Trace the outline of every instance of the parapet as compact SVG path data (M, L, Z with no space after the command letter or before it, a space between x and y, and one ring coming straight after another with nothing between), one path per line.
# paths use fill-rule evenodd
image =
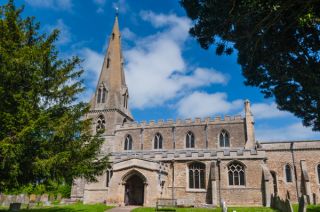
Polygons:
M125 123L122 125L117 125L117 129L126 129L139 128L160 127L158 128L165 127L172 127L187 126L208 125L221 124L232 123L236 123L243 122L244 119L240 115L232 116L226 115L223 117L219 116L213 117L207 117L203 119L197 117L197 118L193 119L189 118L183 120L178 118L175 122L173 119L169 119L165 121L162 119L157 120L159 121L151 120L148 122L144 120L139 122L131 122Z

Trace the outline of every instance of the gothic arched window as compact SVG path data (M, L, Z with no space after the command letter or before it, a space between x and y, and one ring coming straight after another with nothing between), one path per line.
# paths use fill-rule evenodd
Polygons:
M229 185L236 186L244 186L245 184L245 172L244 165L238 162L233 162L228 165L228 173Z
M292 182L292 170L290 165L288 164L286 164L285 167L285 172L286 182Z
M107 94L107 90L108 89L104 88L102 90L102 98L101 102L104 103L105 103Z
M112 177L113 173L113 171L111 167L108 167L106 173L106 187L109 187L110 181Z
M219 141L220 147L226 148L224 147L230 147L230 141L229 134L226 130L222 130L220 133L219 137Z
M99 133L103 133L105 129L105 120L103 115L100 115L97 120L96 127L96 132Z
M318 182L320 185L320 163L319 165L318 163L317 168Z
M131 135L127 135L125 139L124 146L124 150L132 150L132 139Z
M189 188L192 189L204 189L205 187L205 165L201 163L196 162L191 164L190 164L188 168L189 170Z
M125 92L123 95L123 107L126 108L128 107L128 99L129 97L128 92Z
M102 94L101 88L98 89L97 98L97 103L100 103L101 101L101 92Z
M160 133L156 133L154 139L154 149L162 149L163 143L163 139L161 134Z
M97 92L97 103L105 103L107 95L107 90L104 86L103 83L99 88Z
M186 135L186 148L194 148L195 146L195 140L194 135L190 130Z
M110 58L107 58L107 68L109 68L110 64Z

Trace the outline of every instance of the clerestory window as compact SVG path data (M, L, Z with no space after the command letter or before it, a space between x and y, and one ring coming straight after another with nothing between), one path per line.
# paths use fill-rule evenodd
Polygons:
M155 137L154 138L154 149L162 149L163 145L163 139L161 134L160 133L156 133Z
M132 150L132 139L131 135L127 135L125 139L124 146L124 150Z
M195 146L195 139L194 135L190 130L186 135L186 148L194 148Z
M222 130L220 133L219 138L219 143L220 147L221 147L225 148L230 147L230 141L229 134L226 130Z

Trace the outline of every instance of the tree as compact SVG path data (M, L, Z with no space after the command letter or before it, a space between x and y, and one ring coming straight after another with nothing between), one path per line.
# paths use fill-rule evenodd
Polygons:
M194 25L190 30L190 34L198 40L202 48L207 49L213 44L216 48L216 54L231 54L235 48L238 53L238 62L241 66L246 85L258 87L265 97L274 97L279 109L288 111L301 118L305 126L311 126L314 131L320 131L320 6L320 0L300 1L278 0L232 0L228 1L220 0L181 0L181 4L185 9L189 17L194 21Z
M90 181L94 181L96 175L101 174L107 165L107 156L101 156L100 151L103 140L98 135L92 136L90 132L90 121L83 118L88 109L88 104L76 101L84 88L80 77L83 72L80 65L81 61L77 56L70 59L60 59L54 43L57 39L59 34L57 30L48 35L39 33L40 26L33 17L21 18L22 8L16 8L12 0L11 0L6 4L0 7L0 142L0 191L13 189L23 185L49 182L65 182L70 183L74 177L83 177Z

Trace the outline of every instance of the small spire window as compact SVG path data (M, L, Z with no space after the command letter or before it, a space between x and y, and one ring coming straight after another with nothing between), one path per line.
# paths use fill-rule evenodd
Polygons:
M124 95L123 93L123 107L126 108L128 107L128 101L129 95L128 97L128 93L127 91Z
M97 103L105 103L106 101L108 91L107 90L104 86L105 85L101 85L99 89L98 88L97 97Z
M103 88L102 97L102 103L105 103L107 94L107 92L106 88Z
M100 103L101 101L101 90L99 87L97 97L97 103Z
M109 68L110 64L110 58L107 58L107 68Z

